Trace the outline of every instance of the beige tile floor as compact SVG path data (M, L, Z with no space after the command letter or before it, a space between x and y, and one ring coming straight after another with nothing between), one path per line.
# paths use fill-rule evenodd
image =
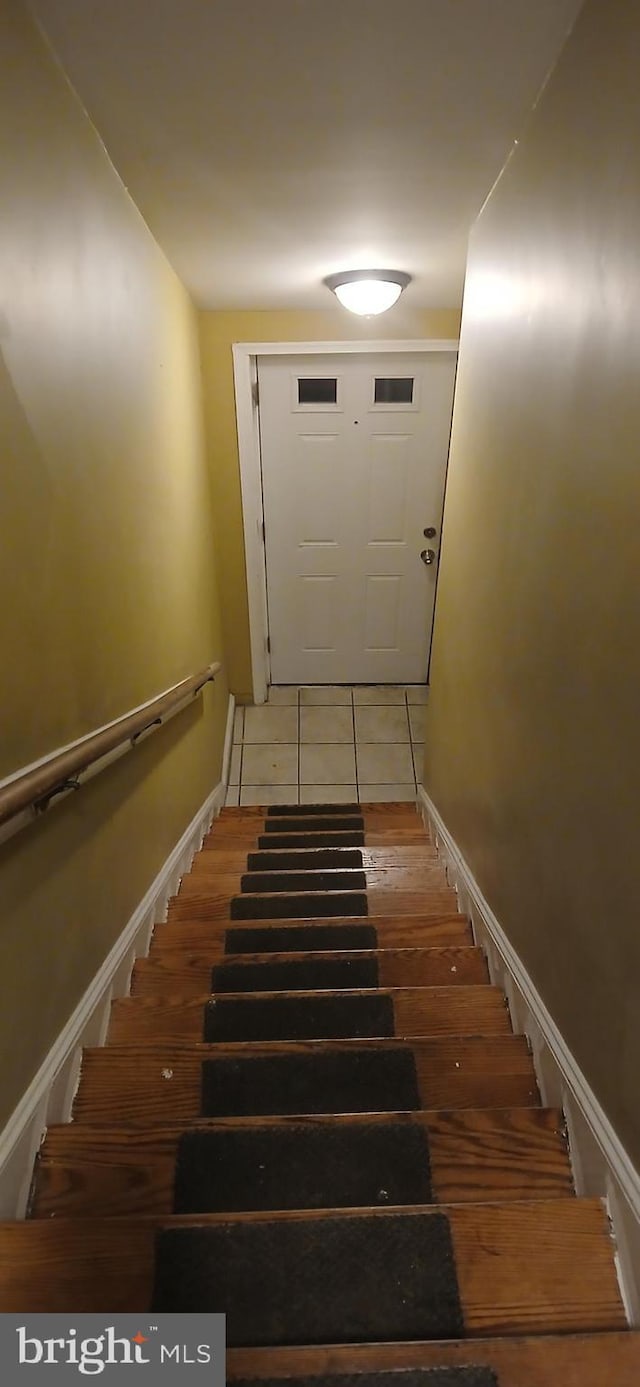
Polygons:
M227 805L399 800L414 801L422 772L427 686L271 687L266 705L236 709Z

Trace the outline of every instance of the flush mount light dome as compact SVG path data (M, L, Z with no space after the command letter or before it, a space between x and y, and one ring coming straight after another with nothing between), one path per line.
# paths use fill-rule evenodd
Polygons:
M350 311L363 316L373 316L386 311L397 301L404 288L411 282L411 276L406 272L376 269L367 270L350 271L329 275L322 282L335 293L341 304Z

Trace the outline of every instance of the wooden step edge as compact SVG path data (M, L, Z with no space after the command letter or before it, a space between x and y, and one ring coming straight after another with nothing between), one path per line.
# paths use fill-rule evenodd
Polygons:
M439 1204L414 1204L356 1205L352 1208L329 1205L320 1209L254 1209L207 1214L173 1214L159 1216L154 1214L116 1214L107 1219L98 1214L86 1219L59 1218L54 1224L38 1219L0 1219L0 1259L3 1234L19 1238L19 1232L46 1226L62 1242L62 1228L70 1234L78 1233L79 1225L109 1228L135 1223L141 1227L172 1227L217 1226L222 1223L322 1223L329 1219L380 1219L442 1214L460 1223L477 1221L490 1230L491 1219L506 1215L507 1219L530 1216L530 1227L546 1220L551 1227L570 1217L578 1224L583 1214L597 1229L597 1233L614 1255L614 1243L608 1225L607 1200L569 1196L562 1198L539 1198L533 1197L505 1202L497 1199Z
M614 1243L609 1229L606 1200L568 1195L564 1198L533 1197L506 1202L498 1198L477 1201L375 1206L329 1206L317 1209L260 1210L159 1215L149 1214L131 1215L127 1213L104 1217L98 1214L86 1220L63 1218L57 1219L53 1229L60 1237L64 1226L70 1231L77 1228L79 1222L104 1227L117 1226L130 1221L145 1227L168 1226L172 1227L215 1226L222 1224L247 1224L317 1222L354 1218L379 1220L394 1217L412 1217L442 1214L452 1219L472 1221L475 1214L487 1225L494 1216L498 1220L505 1215L514 1217L530 1215L532 1224L546 1216L550 1223L568 1216L569 1210L579 1223L582 1214L598 1226L598 1232L613 1255ZM40 1220L0 1220L0 1248L4 1232L42 1226Z
M263 846L256 848L247 848L250 836L245 839L234 836L221 836L218 841L218 850L215 854L211 849L212 845L197 850L194 860L204 867L210 867L222 856L240 857L247 851L255 853L274 855L306 853L312 857L325 853L337 854L342 857L346 854L374 854L385 858L400 854L408 857L408 861L423 860L431 865L442 861L442 857L435 845L425 840L407 842L402 840L397 842L386 840L383 845L369 845L360 842L356 844L342 841L327 845L321 841L328 833L340 837L363 836L363 829L354 830L349 834L340 829L327 829L325 834L310 830L306 830L306 835L310 840L307 846L297 843L291 847L283 846L279 841L283 836L304 837L305 831L294 828L290 834L274 832L256 835L261 839ZM272 837L275 841L271 847Z
M399 801L384 801L349 801L350 804L357 803L357 809L344 809L345 816L350 813L357 817L358 813L368 811L381 812L390 817L412 815L419 819L420 815L415 800ZM224 806L214 821L213 826L220 821L231 821L237 819L263 817L268 816L269 818L290 817L286 815L278 815L279 805L266 805ZM313 805L296 805L292 803L291 807L306 817L313 816L306 813L307 808L313 810ZM317 815L320 819L327 815Z
M330 847L339 848L343 847L358 850L391 850L395 848L412 847L429 850L431 854L437 854L436 845L418 828L403 826L390 829L375 825L350 830L330 828L323 830L335 841L329 844L323 844L316 841L316 831L299 829L294 824L293 828L277 833L266 833L260 827L240 829L226 828L224 832L208 835L197 852L214 859L218 851L224 852L249 850L260 851L276 851ZM283 836L295 840L285 849L275 841ZM348 841L354 837L364 838L363 842L355 843ZM298 840L305 838L313 841L305 843ZM263 846L258 848L258 839L262 839Z
M387 1109L367 1112L294 1115L261 1115L234 1117L198 1117L176 1121L161 1121L143 1132L138 1124L112 1123L91 1124L92 1140L98 1140L96 1133L114 1137L120 1131L137 1144L147 1142L155 1132L171 1136L192 1130L214 1130L227 1127L257 1129L277 1126L288 1127L293 1125L316 1126L390 1124L399 1123L409 1125L415 1120L422 1123L450 1121L467 1128L493 1121L498 1125L502 1122L523 1120L537 1129L562 1137L566 1135L566 1121L562 1109L557 1107L521 1107L469 1109L446 1108L401 1110L393 1111ZM53 1123L47 1127L40 1150L41 1155L50 1139L86 1143L86 1124L67 1123Z
M386 911L378 913L370 909L365 915L350 915L346 909L335 915L319 915L315 913L296 916L259 916L234 917L228 914L220 914L211 899L212 893L191 893L170 898L167 920L162 922L156 928L161 929L163 924L206 923L213 929L224 931L231 928L252 928L273 925L280 927L301 925L370 924L379 929L381 920L399 926L420 922L426 925L441 923L470 923L467 917L455 912L455 893L451 890L434 893L437 899L429 914L429 897L431 893L414 891L403 893L407 898L417 897L415 908L410 910L400 910L392 916ZM334 895L342 899L346 893L313 893L280 893L279 898L286 901L291 895L308 894L310 898L306 904L312 907L317 895ZM271 892L260 896L253 894L238 897L243 900L277 899ZM388 890L383 894L397 897L397 891ZM229 908L232 897L225 901L225 909ZM446 903L441 900L442 895L447 897ZM352 894L366 895L365 891Z
M431 1045L446 1046L463 1050L468 1043L507 1046L511 1050L521 1052L531 1060L531 1053L526 1035L510 1033L484 1036L460 1034L428 1037L422 1036L409 1039L405 1037L317 1039L270 1041L242 1041L215 1043L176 1040L167 1042L160 1039L143 1044L137 1041L115 1042L109 1045L85 1047L82 1054L112 1058L115 1054L130 1051L143 1052L147 1058L156 1051L166 1059L169 1046L178 1053L191 1053L199 1059L212 1059L225 1054L283 1053L287 1052L312 1053L320 1049L349 1050L356 1046L367 1048L419 1048Z
M310 950L299 952L226 953L222 955L211 951L211 968L229 964L234 966L248 964L254 966L264 964L296 962L302 960L306 962L378 960L384 961L393 959L409 962L449 955L478 956L485 958L484 952L479 945L447 944L419 946L379 947L374 949ZM183 950L177 947L164 949L155 956L150 954L136 960L137 965L155 964L170 971L174 964L207 966L210 957L206 950Z
M372 925L377 929L392 928L396 925L418 924L429 925L443 925L454 924L471 925L471 915L459 910L448 910L441 908L436 914L423 910L417 910L410 914L395 915L389 911L379 915L349 915L345 913L341 915L310 915L302 920L292 920L292 918L268 917L255 923L251 921L237 920L219 915L211 920L211 928L221 931L228 929L242 929L267 928L269 924L295 928L299 925ZM162 920L154 927L154 933L172 921ZM178 902L179 896L171 896L171 902ZM200 922L200 915L196 915L194 922Z
M177 1119L156 1117L147 1125L118 1116L117 1121L108 1121L104 1118L73 1120L46 1128L37 1157L54 1162L62 1158L56 1154L46 1155L48 1142L57 1148L68 1142L72 1151L75 1143L81 1147L103 1140L114 1142L121 1134L134 1155L137 1148L155 1139L170 1138L192 1130L244 1129L259 1130L265 1127L324 1125L332 1127L351 1124L379 1125L398 1123L410 1125L414 1121L426 1125L449 1121L453 1124L465 1126L464 1118L531 1118L542 1117L543 1122L533 1129L565 1143L567 1139L566 1121L562 1111L538 1106L520 1104L512 1107L399 1109L393 1112L387 1109L337 1113L310 1113L207 1117L195 1115ZM567 1193L576 1194L574 1185Z
M473 1364L494 1370L500 1387L637 1387L640 1380L640 1331L607 1332L500 1338L468 1338L456 1341L422 1341L391 1343L334 1344L310 1347L227 1349L227 1383L265 1379L291 1379L291 1387L310 1387L310 1380L324 1376L347 1377L366 1373L387 1372ZM398 1387L402 1387L403 1377L398 1376Z
M505 1010L508 1004L502 988L488 981L476 983L419 985L404 984L394 985L379 984L371 987L306 988L274 989L267 991L209 992L185 998L170 995L130 996L114 999L112 1007L143 1010L168 1005L176 1008L183 1006L188 1009L229 1001L267 1001L284 997L313 999L366 996L390 996L397 999L436 1001L450 1000L461 1005L471 1000L469 993L481 993L483 1000L488 994L496 999L501 998Z

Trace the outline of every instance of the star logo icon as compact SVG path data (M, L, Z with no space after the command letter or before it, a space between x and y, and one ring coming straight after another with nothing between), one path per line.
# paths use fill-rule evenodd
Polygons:
M141 1345L149 1340L149 1339L140 1332L142 1331L138 1331L137 1335L132 1337L132 1342Z

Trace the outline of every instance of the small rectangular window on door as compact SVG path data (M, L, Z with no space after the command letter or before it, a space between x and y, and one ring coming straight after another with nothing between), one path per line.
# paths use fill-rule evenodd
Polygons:
M325 405L337 405L337 377L298 377L297 385L298 393L298 406Z
M374 382L374 405L412 405L414 401L414 377L375 377Z

